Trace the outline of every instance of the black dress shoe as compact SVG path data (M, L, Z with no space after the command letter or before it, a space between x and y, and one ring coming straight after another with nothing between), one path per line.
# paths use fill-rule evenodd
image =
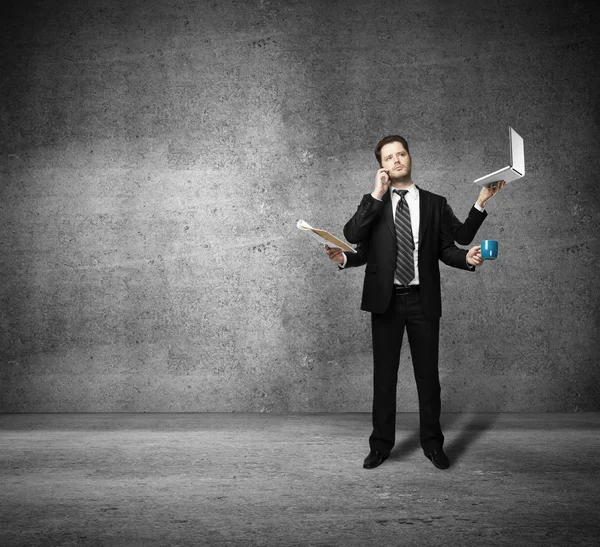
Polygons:
M371 450L367 457L364 459L363 467L369 469L375 468L382 464L386 460L388 456L383 454L379 451Z
M430 459L434 466L440 469L446 469L450 467L450 460L441 448L430 453L425 453L425 456Z

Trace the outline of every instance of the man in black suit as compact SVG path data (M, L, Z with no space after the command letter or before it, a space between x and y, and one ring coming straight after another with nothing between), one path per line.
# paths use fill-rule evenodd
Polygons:
M443 449L444 438L440 425L441 400L438 367L439 323L441 312L441 300L439 260L455 268L471 271L483 263L479 245L467 250L458 248L454 242L464 245L470 244L487 214L483 208L486 202L503 187L504 182L481 190L477 204L473 206L464 224L455 217L445 198L417 187L411 179L411 160L408 144L404 138L395 135L383 138L376 146L375 154L380 166L377 172L373 193L364 195L355 214L344 227L344 235L350 243L357 244L355 254L326 246L328 257L342 268L366 265L361 309L371 312L374 368L373 431L369 439L370 451L363 464L364 468L375 468L387 458L395 442L396 391L401 343L406 328L411 352L419 400L420 442L425 455L437 468L446 469L451 464Z

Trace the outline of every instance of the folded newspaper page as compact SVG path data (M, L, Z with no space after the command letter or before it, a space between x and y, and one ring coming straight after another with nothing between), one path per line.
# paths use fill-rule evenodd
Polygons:
M316 239L322 244L326 244L332 247L338 247L345 251L356 253L356 251L351 247L325 230L317 229L312 227L302 219L297 222L297 228L307 233Z

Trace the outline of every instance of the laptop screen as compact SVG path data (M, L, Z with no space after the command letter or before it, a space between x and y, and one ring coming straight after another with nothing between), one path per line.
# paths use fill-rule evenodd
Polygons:
M513 129L509 128L510 135L511 157L511 167L515 170L521 175L525 175L524 148L524 142L522 137Z

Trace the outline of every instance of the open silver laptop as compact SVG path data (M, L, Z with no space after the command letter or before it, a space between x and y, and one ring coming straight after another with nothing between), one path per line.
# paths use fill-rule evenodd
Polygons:
M473 182L483 187L486 187L495 182L502 181L510 182L521 178L525 175L524 144L523 138L511 127L509 127L510 150L511 154L510 166L506 167L478 179Z

